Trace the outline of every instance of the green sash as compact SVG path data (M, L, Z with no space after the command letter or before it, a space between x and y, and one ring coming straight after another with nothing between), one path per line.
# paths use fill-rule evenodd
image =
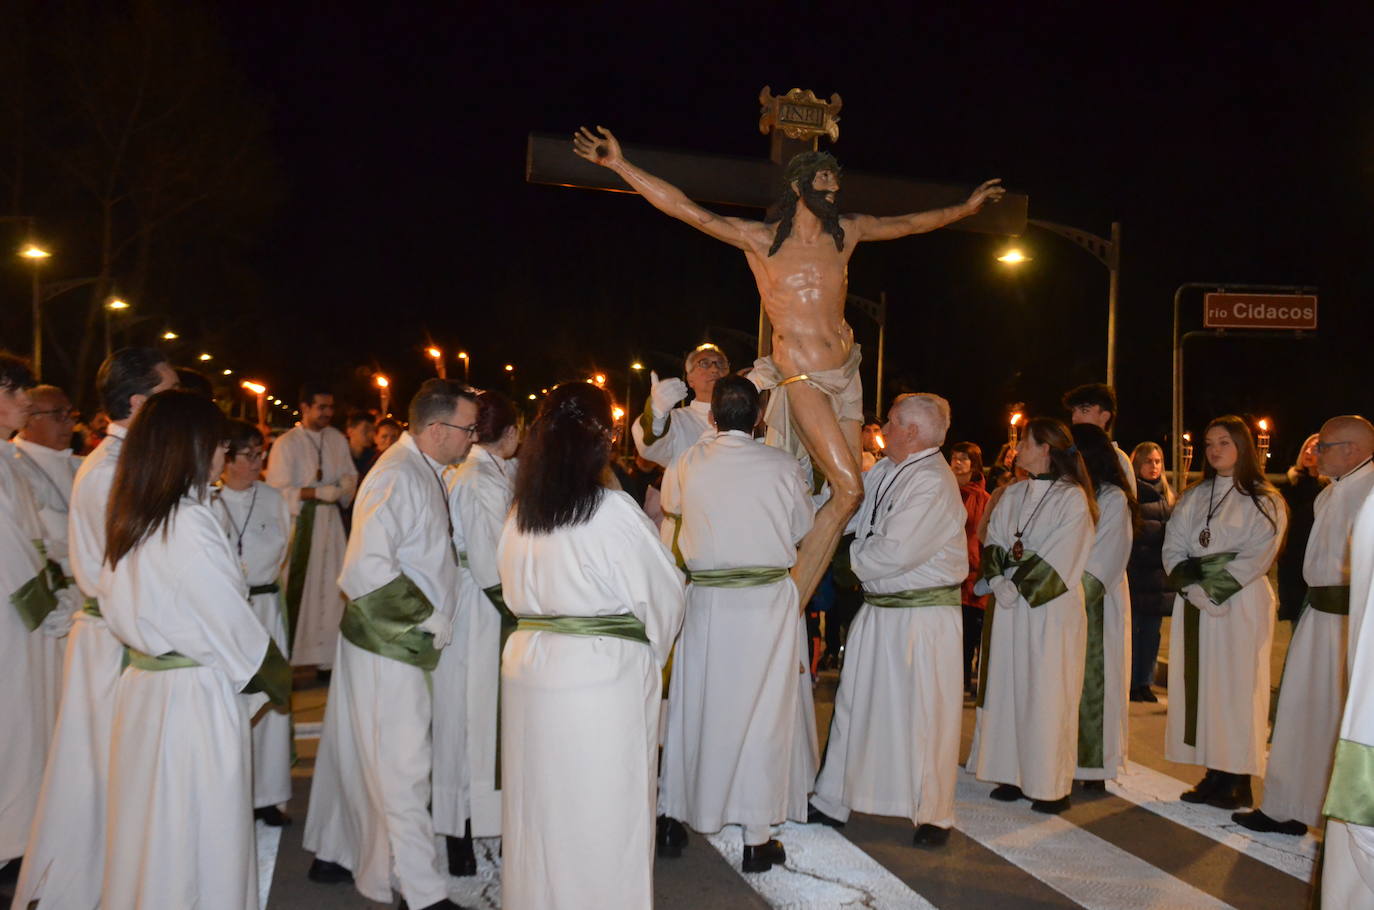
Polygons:
M1312 586L1308 588L1304 603L1304 607L1310 606L1318 611L1334 615L1349 615L1350 585L1329 585L1327 586Z
M1189 557L1178 563L1170 573L1168 578L1171 588L1181 594L1185 587L1194 584L1201 586L1210 599L1219 604L1230 598L1244 587L1224 568L1239 555L1235 552L1223 552L1200 557ZM1199 640L1201 611L1184 597L1183 601L1184 621L1185 730L1183 738L1186 745L1196 746L1200 644Z
M789 569L779 567L741 567L726 569L704 570L688 570L688 579L691 584L702 587L727 588L744 588L762 586L775 583L789 576Z
M98 618L103 618L96 598L87 597L83 599L82 611L88 615Z
M646 401L642 414L638 421L642 430L644 445L648 446L665 437L671 424L671 410L665 418L663 432L656 435L653 428L654 418L652 407L652 398Z
M130 647L125 647L126 665L146 671L162 671L187 668L192 668L201 666L198 662L175 651L170 651L158 656L150 655Z
M299 613L310 553L316 512L320 506L338 507L338 503L325 503L315 498L302 503L296 522L290 546L287 587L285 599L286 613L286 641L292 641Z
M1011 578L1021 597L1033 608L1044 605L1068 592L1067 587L1055 569L1037 553L1029 551L1024 553L1021 560L1014 560L1007 549L990 543L982 549L981 577L986 580L1002 576L1008 568L1017 567ZM982 635L979 678L976 706L984 707L988 675L992 664L991 653L992 628L996 612L996 597L991 595L984 613Z
M258 670L242 692L249 693L264 693L275 706L289 710L292 685L292 672L289 664L275 642L269 638L268 646Z
M682 518L681 514L664 511L664 516L675 524L670 548L676 564L679 569L685 572L686 568L685 560L681 552L679 544L679 540L682 524Z
M497 682L496 735L494 782L495 789L501 790L501 726L502 702L499 669L505 644L518 625L518 620L503 599L502 585L498 584L483 589L484 594L500 615L500 631L498 643L498 678Z
M470 564L467 552L465 551L457 551L456 554L458 563L461 568L466 568L470 569Z
M1104 636L1105 585L1090 573L1084 572L1082 579L1087 620L1087 643L1085 672L1079 709L1078 766L1084 768L1102 768L1104 764L1105 665Z
M646 644L650 643L643 622L632 613L592 616L551 616L537 615L517 616L517 631L545 631L568 635L614 637Z
M1374 746L1344 739L1337 742L1331 780L1322 814L1353 824L1365 826L1374 826Z
M267 594L274 594L279 592L280 588L279 584L275 582L250 586L248 593L250 597Z
M52 589L49 571L46 565L36 575L11 594L9 599L18 612L27 630L31 632L38 628L57 605L57 599Z
M348 599L339 631L350 644L380 656L405 663L423 670L432 671L438 663L440 654L433 644L433 635L417 627L434 612L433 606L421 590L404 573L383 586L355 600Z
M960 585L947 585L883 594L864 592L864 602L880 608L912 608L934 606L961 606L960 591Z

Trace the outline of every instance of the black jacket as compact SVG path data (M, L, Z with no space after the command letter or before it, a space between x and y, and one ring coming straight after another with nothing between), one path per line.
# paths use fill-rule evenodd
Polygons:
M1140 523L1135 533L1127 573L1133 614L1144 616L1167 616L1172 613L1174 592L1170 589L1162 562L1162 547L1166 525L1173 508L1164 501L1162 479L1153 483L1137 477Z

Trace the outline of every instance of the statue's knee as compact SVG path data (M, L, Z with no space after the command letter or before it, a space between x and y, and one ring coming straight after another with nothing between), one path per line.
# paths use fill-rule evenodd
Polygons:
M863 496L863 488L862 483L858 478L843 477L832 485L832 496L847 516L857 510L862 502Z

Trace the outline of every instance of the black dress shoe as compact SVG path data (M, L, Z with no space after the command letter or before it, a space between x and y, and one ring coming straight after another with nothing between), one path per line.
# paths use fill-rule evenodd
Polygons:
M422 910L464 910L466 909L446 898L420 909ZM398 910L409 910L409 906L403 898L398 906Z
M461 877L473 876L477 873L477 865L471 835L471 826L469 821L463 837L445 836L449 875Z
M772 839L764 844L753 846L746 845L743 852L742 871L748 873L766 872L774 865L786 863L786 855L784 846L777 839Z
M1031 800L1031 810L1044 814L1059 815L1070 807L1070 797L1066 795L1058 799L1052 800Z
M254 818L263 821L268 827L283 827L292 825L292 819L273 804L272 806L254 809Z
M1226 810L1242 809L1252 807L1253 798L1250 775L1224 773L1222 782L1206 800L1206 805Z
M922 824L917 827L914 834L913 842L916 847L934 848L944 846L948 841L950 832L948 828L943 828L930 824Z
M807 824L821 824L832 828L839 829L845 827L845 822L837 819L817 809L812 805L808 804Z
M1155 704L1160 701L1154 692L1152 686L1143 686L1141 692L1140 702Z
M1010 802L1016 801L1025 798L1023 792L1019 786L1008 784L1000 784L992 790L989 794L991 798L999 801Z
M688 841L687 827L680 821L666 816L659 816L657 820L657 831L656 838L658 850L658 855L671 858L679 858Z
M310 881L323 884L335 884L353 881L353 874L346 868L339 864L319 859L315 859L309 868L307 875Z
M332 678L332 669L317 669L316 676L317 681L325 685L329 684Z
M1079 782L1084 792L1106 792L1106 780L1093 780L1083 780Z
M1232 816L1233 821L1248 829L1259 832L1272 833L1278 833L1296 836L1301 836L1307 833L1307 825L1297 820L1277 821L1258 809L1247 812L1235 812Z
M1205 775L1192 789L1181 794L1180 799L1185 802L1196 804L1205 803L1217 789L1220 783L1223 772L1208 769Z

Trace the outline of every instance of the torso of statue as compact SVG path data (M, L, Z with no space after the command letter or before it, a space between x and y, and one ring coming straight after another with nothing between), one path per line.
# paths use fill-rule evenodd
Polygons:
M834 369L843 365L853 346L853 332L843 316L847 290L847 265L856 243L846 224L845 250L837 250L832 235L821 232L813 239L802 239L795 230L771 257L767 254L775 235L776 225L758 224L745 255L759 289L763 308L772 324L772 357L782 372L792 375L810 370Z

